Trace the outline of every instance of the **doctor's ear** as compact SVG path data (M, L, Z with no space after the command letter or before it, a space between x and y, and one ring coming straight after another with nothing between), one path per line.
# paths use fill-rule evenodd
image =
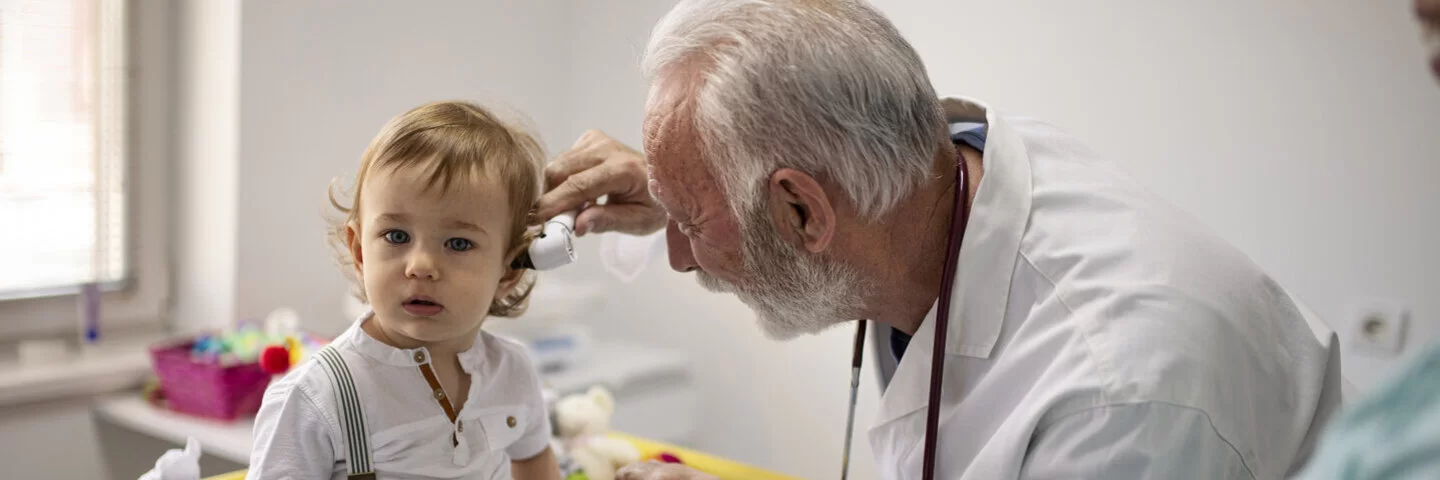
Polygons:
M772 220L781 236L800 244L810 253L817 253L825 250L833 238L837 222L836 214L830 199L821 184L809 174L789 168L781 168L771 175L767 186L769 191L769 207Z

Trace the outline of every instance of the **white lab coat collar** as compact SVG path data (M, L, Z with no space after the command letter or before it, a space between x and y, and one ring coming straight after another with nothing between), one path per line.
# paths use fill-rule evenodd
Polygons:
M984 120L987 124L987 138L982 162L983 173L963 239L953 289L946 348L948 354L988 359L1001 333L1016 258L1031 208L1031 173L1028 155L1021 140L998 114L978 101L959 97L941 99L948 122ZM911 340L882 401L876 423L878 427L926 406L933 348L936 304L931 309Z

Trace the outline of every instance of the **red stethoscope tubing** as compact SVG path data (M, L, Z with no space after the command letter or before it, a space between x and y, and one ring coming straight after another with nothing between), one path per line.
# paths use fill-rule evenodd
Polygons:
M960 247L964 237L970 214L967 200L969 196L968 168L962 155L957 155L956 175L957 189L948 240L947 254L943 272L934 331L933 353L929 385L922 476L923 480L934 480L935 455L941 394L943 390L943 373L947 342L947 335L955 272ZM849 418L846 430L846 443L843 458L842 480L848 477L849 454L860 369L863 359L863 342L867 321L862 319L858 323L852 357L852 375Z

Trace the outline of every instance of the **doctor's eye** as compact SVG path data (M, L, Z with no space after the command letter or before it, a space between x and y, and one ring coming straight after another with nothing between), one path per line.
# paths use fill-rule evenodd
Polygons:
M467 251L475 248L475 243L470 240L462 238L452 238L447 240L445 244L446 248L457 251Z
M400 230L395 230L388 230L382 233L382 238L387 242L391 244L402 244L410 242L410 236L407 232Z

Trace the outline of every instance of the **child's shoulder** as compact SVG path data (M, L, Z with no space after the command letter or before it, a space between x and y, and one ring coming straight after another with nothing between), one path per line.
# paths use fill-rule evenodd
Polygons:
M528 375L534 375L534 362L529 347L513 339L495 335L482 330L479 339L482 344L483 361L485 369L493 371L498 370L513 374Z
M318 357L312 356L294 366L282 376L272 381L265 391L266 401L298 398L303 396L318 406L332 405L334 392L334 379ZM343 343L338 342L325 347L338 353L345 359L348 367L353 369L355 352Z
M530 362L529 348L523 344L511 338L496 335L482 329L479 339L483 344L483 350L487 360L501 361L508 360Z

